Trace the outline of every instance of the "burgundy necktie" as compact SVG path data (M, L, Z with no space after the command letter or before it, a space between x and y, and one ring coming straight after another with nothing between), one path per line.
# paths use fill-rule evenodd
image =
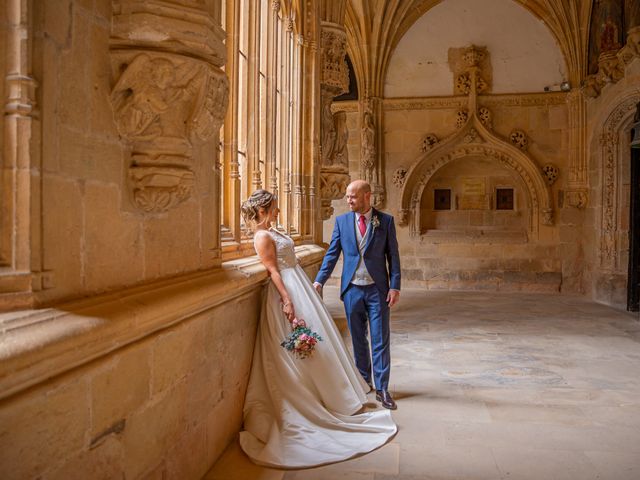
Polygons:
M359 218L358 225L361 236L364 237L366 230L365 216L363 215L362 214Z

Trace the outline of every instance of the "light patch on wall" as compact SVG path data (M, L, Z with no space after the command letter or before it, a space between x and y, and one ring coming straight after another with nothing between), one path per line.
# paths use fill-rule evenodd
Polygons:
M385 86L385 97L444 96L453 95L453 76L448 63L448 52L451 47L462 47L471 45L486 46L490 53L493 71L492 93L510 93L543 92L545 86L558 85L567 77L565 63L560 49L546 26L535 16L512 0L446 0L426 12L407 32L398 44L390 60Z

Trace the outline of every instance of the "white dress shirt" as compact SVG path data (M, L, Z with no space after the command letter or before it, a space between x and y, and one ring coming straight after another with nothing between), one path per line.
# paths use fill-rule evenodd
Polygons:
M360 252L360 259L357 268L351 281L352 284L363 286L370 285L375 283L367 269L363 258L364 250L368 240L369 236L373 234L373 229L371 225L371 220L373 209L371 208L364 214L366 229L364 236L360 233L359 224L360 213L355 213L355 224L356 238Z

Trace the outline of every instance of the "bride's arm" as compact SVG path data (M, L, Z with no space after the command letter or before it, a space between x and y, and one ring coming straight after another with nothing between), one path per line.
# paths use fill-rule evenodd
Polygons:
M285 315L290 322L295 318L295 312L293 304L284 284L278 268L276 250L274 241L268 233L264 232L256 232L254 242L256 251L260 260L267 270L270 277L274 285L280 294L283 304L283 311Z

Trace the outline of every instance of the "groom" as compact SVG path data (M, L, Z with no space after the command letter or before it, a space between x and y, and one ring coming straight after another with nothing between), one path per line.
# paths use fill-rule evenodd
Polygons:
M388 390L390 366L389 310L399 301L401 276L398 248L393 217L371 208L371 186L363 180L356 180L347 187L346 196L351 212L336 217L332 239L314 283L319 294L332 272L342 251L344 255L340 294L344 303L348 324L351 334L356 366L367 383L372 389L371 370L371 359L373 359L373 373L376 389L376 399L387 409L397 409L396 404ZM372 354L370 355L367 326L371 334Z

